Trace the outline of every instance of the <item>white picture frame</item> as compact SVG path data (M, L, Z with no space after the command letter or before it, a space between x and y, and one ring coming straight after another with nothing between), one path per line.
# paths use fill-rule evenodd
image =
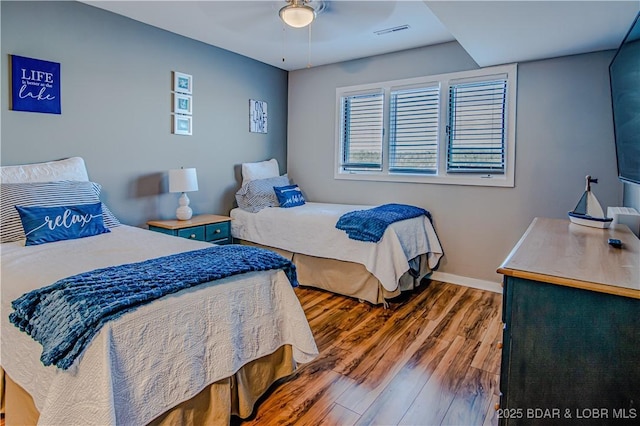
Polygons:
M174 71L173 74L173 91L186 94L192 94L193 92L192 83L193 85L193 76L180 72Z
M249 131L255 133L268 133L268 124L267 105L267 101L262 101L250 99L250 115L249 113L250 122Z
M177 114L173 114L173 121L172 130L174 134L179 135L192 135L192 116Z
M179 93L173 93L173 112L177 114L181 114L192 115L192 96L190 95Z

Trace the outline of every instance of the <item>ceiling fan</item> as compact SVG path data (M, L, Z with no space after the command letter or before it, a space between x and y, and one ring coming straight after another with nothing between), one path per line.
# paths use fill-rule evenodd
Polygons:
M334 29L339 28L348 28L352 31L363 30L383 20L391 14L395 7L397 1L367 1L363 2L355 1L303 0L285 0L287 4L279 8L279 17L284 24L283 31L289 26L295 32L301 29L308 29L307 68L311 67L311 29L313 25L314 39L322 42L336 37L340 37L343 33ZM323 15L322 23L316 22L316 17ZM283 53L283 63L285 58Z
M344 39L344 44L348 46L354 36L360 34L371 34L376 30L390 26L383 23L393 14L399 0L342 1L338 0L249 0L245 1L206 1L192 2L207 19L209 25L215 26L217 31L248 45L255 45L254 40L247 38L247 33L257 37L273 51L280 50L280 58L285 59L281 63L294 64L286 68L297 69L310 65L312 53L326 53L337 40ZM296 9L296 5L299 9L311 10L313 19L303 27L292 27L280 17L287 14L289 9Z
M287 0L288 4L280 9L279 15L283 22L288 25L295 28L302 28L312 23L315 18L317 13L315 9L308 4L310 0ZM318 4L322 2L314 2Z

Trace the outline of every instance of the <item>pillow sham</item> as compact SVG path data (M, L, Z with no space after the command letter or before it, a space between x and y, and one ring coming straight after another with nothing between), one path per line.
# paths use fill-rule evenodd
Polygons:
M292 184L294 185L290 185L279 187L275 187L273 188L279 203L280 207L284 208L288 208L303 205L305 204L305 200L303 195L300 189L297 184Z
M94 204L100 202L101 185L87 181L59 181L57 182L45 182L0 184L0 243L4 243L16 241L26 238L19 215L14 206L19 205L23 207L55 207L71 205ZM112 228L120 225L119 221L103 203L102 205L103 221L106 228Z
M280 175L278 161L274 158L267 161L248 163L242 163L242 186L253 180L263 179L277 177Z
M102 202L92 204L52 207L24 207L16 205L15 207L19 214L26 239L25 245L36 245L58 241L82 238L110 232L103 224Z
M253 180L242 186L236 193L236 199L239 208L253 213L257 212L266 207L275 207L280 206L273 187L290 185L287 175L263 179Z
M84 159L80 157L72 157L65 159L39 163L9 166L4 166L0 167L0 183L6 183L48 182L68 180L77 181L89 181Z

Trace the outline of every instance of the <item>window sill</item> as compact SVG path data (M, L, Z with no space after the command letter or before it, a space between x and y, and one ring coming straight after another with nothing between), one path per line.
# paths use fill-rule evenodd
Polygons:
M502 175L470 175L452 174L444 176L428 175L394 174L389 174L377 172L336 172L333 179L340 180L371 181L384 182L412 183L456 185L499 187L514 187L514 178L508 174Z

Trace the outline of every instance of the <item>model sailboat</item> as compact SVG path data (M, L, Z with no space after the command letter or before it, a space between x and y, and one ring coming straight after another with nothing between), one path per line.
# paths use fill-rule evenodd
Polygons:
M598 183L597 179L593 179L589 174L586 178L586 189L573 211L568 212L569 217L571 222L581 225L598 228L608 228L613 219L605 217L604 213L600 204L591 190L591 183Z

